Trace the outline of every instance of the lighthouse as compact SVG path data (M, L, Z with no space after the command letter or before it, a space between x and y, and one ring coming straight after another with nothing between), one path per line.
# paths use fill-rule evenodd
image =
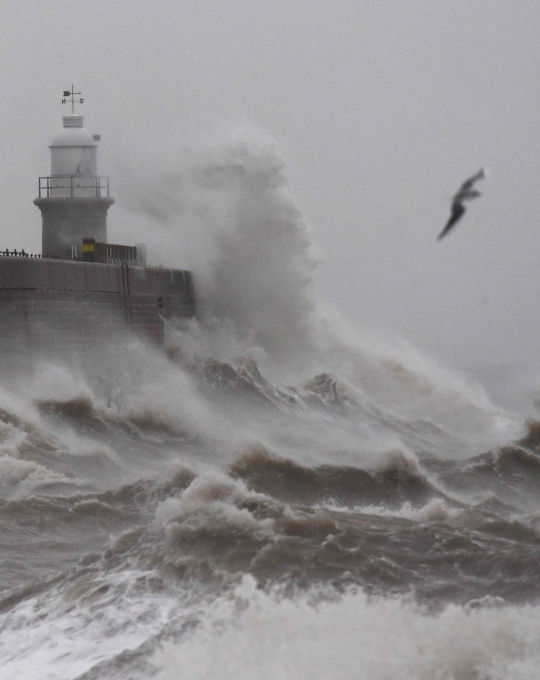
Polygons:
M26 359L29 351L60 353L64 361L69 355L79 362L82 348L89 350L95 347L116 346L137 337L141 341L163 346L167 336L185 320L196 316L195 292L192 272L146 264L146 246L109 243L107 237L107 211L115 200L110 196L108 177L98 175L96 156L99 136L91 134L84 126L83 117L75 113L75 93L72 85L71 92L64 91L65 104L71 94L72 113L63 117L63 128L51 139L51 175L39 178L39 195L34 201L42 215L42 255L26 253L24 249L0 250L0 356L22 353Z
M39 178L39 196L33 203L40 209L42 217L42 257L50 258L81 260L83 255L83 239L92 239L103 244L107 244L107 211L114 201L110 194L108 177L97 175L97 151L99 135L92 135L84 126L83 116L75 114L75 93L72 86L71 92L65 91L64 96L71 95L71 100L64 98L62 103L71 102L72 114L63 116L63 127L54 136L50 145L51 153L51 171L49 176Z

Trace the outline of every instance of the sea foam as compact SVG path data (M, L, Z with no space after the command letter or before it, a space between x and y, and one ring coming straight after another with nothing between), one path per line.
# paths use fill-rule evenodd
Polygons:
M407 600L375 597L371 598L360 592L351 592L325 600L324 593L315 589L291 600L257 590L252 578L245 578L233 597L224 598L209 611L200 626L177 643L167 643L154 658L164 680L293 680L511 680L536 680L540 663L540 608L531 606L463 608L451 605L438 614L429 615Z

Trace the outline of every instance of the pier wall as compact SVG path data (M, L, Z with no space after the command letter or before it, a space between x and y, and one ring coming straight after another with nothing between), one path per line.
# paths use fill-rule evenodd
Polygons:
M168 269L91 263L50 259L37 259L14 257L0 257L0 350L36 350L59 349L70 346L85 346L133 335L157 344L163 343L163 318L189 318L195 315L194 289L190 272Z

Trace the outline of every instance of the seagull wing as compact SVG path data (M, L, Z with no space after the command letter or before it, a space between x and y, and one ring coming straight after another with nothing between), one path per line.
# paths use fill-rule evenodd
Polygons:
M479 180L485 177L485 172L482 167L477 173L465 181L461 186L459 190L456 195L456 196L463 193L468 193L472 188L475 183Z
M450 217L447 223L444 228L439 235L437 240L441 240L454 226L461 218L466 211L466 209L460 202L456 202L452 204L452 209Z

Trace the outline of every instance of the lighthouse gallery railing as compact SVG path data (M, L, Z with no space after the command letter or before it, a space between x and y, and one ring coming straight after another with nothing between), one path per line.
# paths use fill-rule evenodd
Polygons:
M77 176L49 176L47 177L39 177L39 185L38 189L40 198L60 197L109 197L109 176L89 176L85 177Z

